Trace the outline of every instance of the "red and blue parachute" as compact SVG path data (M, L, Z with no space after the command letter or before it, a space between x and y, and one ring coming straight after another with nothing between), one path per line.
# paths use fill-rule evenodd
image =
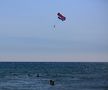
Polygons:
M58 19L59 19L63 21L67 20L66 19L66 17L60 13L59 12L57 13ZM54 25L54 29L56 26L57 25Z
M57 13L59 19L63 21L67 20L66 19L66 17L59 13Z

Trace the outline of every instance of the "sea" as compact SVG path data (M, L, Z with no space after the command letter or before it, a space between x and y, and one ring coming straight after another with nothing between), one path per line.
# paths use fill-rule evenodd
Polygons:
M0 90L108 90L108 62L0 62ZM51 79L53 82L53 84L50 83Z

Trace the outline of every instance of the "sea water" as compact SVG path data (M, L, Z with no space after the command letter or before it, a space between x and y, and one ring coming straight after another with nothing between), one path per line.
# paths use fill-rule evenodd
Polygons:
M108 63L97 63L93 62L89 63L85 62L0 62L0 90L108 90ZM54 85L50 85L49 81L52 80L54 81Z

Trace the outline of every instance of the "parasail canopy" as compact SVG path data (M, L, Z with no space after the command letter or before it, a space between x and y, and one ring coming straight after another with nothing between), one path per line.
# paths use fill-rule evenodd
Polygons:
M66 17L59 13L57 13L59 19L63 21L67 20L66 19Z

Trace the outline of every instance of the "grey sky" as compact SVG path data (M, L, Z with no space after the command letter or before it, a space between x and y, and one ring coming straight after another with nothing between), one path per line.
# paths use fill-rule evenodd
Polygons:
M108 1L106 0L58 0L53 0L55 1L49 0L44 0L46 1L40 0L4 0L0 1L0 61L32 61L108 61ZM64 22L58 20L56 13L60 12L66 16L67 20ZM56 28L54 29L53 27L55 24Z

